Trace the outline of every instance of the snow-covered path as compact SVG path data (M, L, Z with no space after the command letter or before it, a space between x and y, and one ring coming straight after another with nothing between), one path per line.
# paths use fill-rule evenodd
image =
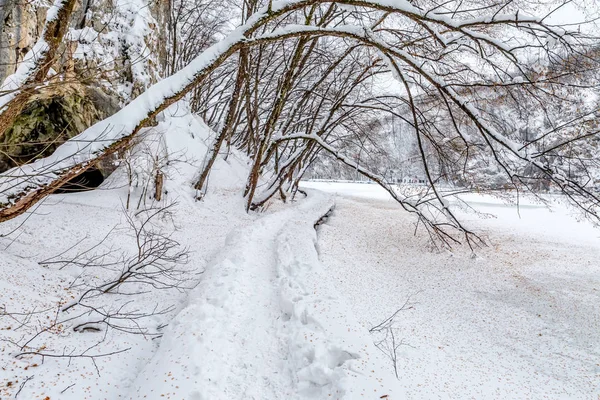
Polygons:
M400 381L410 399L598 399L600 394L600 232L584 223L577 223L560 205L552 212L532 204L521 208L521 219L515 209L487 199L473 198L472 204L480 210L494 214L500 218L480 219L468 214L461 215L480 232L489 236L491 247L477 250L474 258L469 252L457 248L453 253L432 251L424 236L413 236L414 221L370 184L350 188L321 184L313 186L334 192L340 191L335 211L319 232L320 257L331 277L335 279L348 304L365 327L369 327L389 316L411 296L415 308L400 312L396 325L406 345L400 347L398 364ZM350 192L361 196L349 197Z
M170 324L154 357L138 377L131 389L130 398L215 399L292 399L296 398L329 399L390 396L395 399L393 387L399 384L387 370L368 335L350 315L320 265L315 245L316 235L313 225L333 206L332 199L321 193L314 192L298 206L286 207L229 234L225 246L207 269L199 286L190 294L188 303Z

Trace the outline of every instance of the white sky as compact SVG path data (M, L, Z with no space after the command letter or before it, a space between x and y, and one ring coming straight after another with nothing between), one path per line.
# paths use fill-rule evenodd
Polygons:
M564 24L575 24L570 27L571 30L581 30L581 32L591 33L593 32L600 33L600 26L599 21L593 21L600 16L600 1L596 0L580 0L569 3L562 7L548 18L547 22L551 24L561 25Z

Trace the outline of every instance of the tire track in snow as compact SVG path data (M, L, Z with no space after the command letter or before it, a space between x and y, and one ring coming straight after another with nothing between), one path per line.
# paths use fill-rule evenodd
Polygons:
M223 249L205 273L202 282L190 293L188 303L171 322L154 357L134 382L129 394L131 399L156 398L200 400L217 399L314 399L359 398L376 398L391 393L383 382L398 385L385 368L378 365L381 361L368 335L349 314L321 267L315 245L316 233L313 226L333 205L332 199L319 192L311 192L310 197L296 205L261 218L248 227L230 233Z

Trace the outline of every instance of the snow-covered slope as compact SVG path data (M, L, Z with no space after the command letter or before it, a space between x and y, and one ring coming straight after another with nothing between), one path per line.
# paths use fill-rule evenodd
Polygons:
M120 167L98 190L82 193L53 195L31 214L0 225L0 260L0 362L0 399L12 398L24 383L18 398L85 399L115 399L125 395L128 387L142 367L148 362L160 341L157 337L180 308L186 297L180 290L153 290L143 286L130 288L144 292L133 296L109 295L100 297L99 305L107 311L125 305L129 311L152 314L163 309L168 311L135 320L146 334L131 334L101 326L99 331L73 332L73 328L82 318L55 326L49 321L67 319L80 313L76 310L61 312L60 306L75 300L93 283L111 280L124 266L124 260L138 251L128 218L139 226L147 214L142 210L169 206L168 210L152 223L153 230L171 238L178 244L177 249L188 252L188 263L184 266L188 279L184 286L191 287L198 283L206 266L222 245L229 230L252 223L256 216L244 213L243 198L232 195L231 186L243 186L247 163L239 154L231 154L226 161L220 159L211 178L211 192L200 202L194 201L190 183L200 166L211 133L200 120L179 108L166 115L158 126L144 132L146 147L131 156L132 174L138 174L132 188L128 188L128 175L125 166ZM156 202L144 190L149 178L143 168L147 161L166 147L170 150L164 166L166 176L164 201ZM25 351L64 356L83 354L87 357L41 357L37 355L15 356ZM91 247L91 252L71 263L57 262L72 259ZM110 267L79 265L90 259ZM125 210L128 194L131 198L130 210ZM163 138L163 132L169 132L168 139ZM128 349L120 354L106 355Z
M158 126L142 132L143 141L134 147L128 160L99 189L89 192L50 196L35 212L0 225L0 288L2 292L0 316L0 399L9 398L48 399L268 399L273 398L344 399L379 397L401 398L401 390L365 331L354 319L318 259L314 223L333 206L331 197L314 191L306 198L287 204L272 203L264 214L245 213L241 194L249 167L242 154L232 152L226 159L220 158L211 172L208 195L196 202L191 184L197 175L213 133L180 104L161 116ZM187 252L188 263L161 277L156 289L140 280L82 302L78 301L87 290L115 279L139 250L133 225L139 227L152 212L168 205L167 210L149 224L153 238L169 238L177 251ZM153 165L157 161L166 178L161 202L152 199ZM101 317L116 310L129 313L133 320ZM179 287L170 289L163 287L175 276Z

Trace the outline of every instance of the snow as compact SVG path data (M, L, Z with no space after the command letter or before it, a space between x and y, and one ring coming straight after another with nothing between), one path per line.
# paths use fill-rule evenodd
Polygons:
M320 265L315 246L316 236L313 225L332 205L331 200L315 191L296 207L288 208L263 217L250 226L230 233L223 250L207 270L201 283L189 296L188 304L172 321L154 358L139 376L130 394L130 398L161 396L196 399L234 398L238 399L293 398L319 399L338 398L355 398L362 394L391 395L393 386L397 385L377 358L377 352L367 334L362 331L335 295L335 288L327 284L328 280ZM380 383L388 375L388 380Z
M131 329L140 328L143 335L107 328L94 312L83 313L75 307L69 309L87 288L76 283L100 284L112 281L125 255L138 251L124 216L142 223L139 210L123 211L128 193L136 204L150 175L138 177L140 184L130 189L122 166L97 191L49 196L35 211L0 225L0 290L2 294L0 321L0 398L12 398L20 388L19 398L83 399L152 398L216 399L233 398L349 399L371 395L403 398L403 390L366 332L354 318L320 262L314 224L333 206L332 197L315 191L291 204L271 203L265 214L246 213L241 193L251 164L235 150L226 159L219 157L209 178L209 191L202 201L193 201L191 185L214 134L200 119L190 114L184 104L176 104L160 116L158 126L144 130L139 136L144 140L131 151L133 166L164 153L169 155L165 170L165 199L160 203L146 197L140 204L150 208L173 203L168 214L154 222L151 228L172 238L190 251L185 286L192 290L151 290L136 281L118 292L91 299L98 310L122 309L129 312L166 311L137 319ZM72 258L93 246L97 266L53 264L53 259ZM18 356L23 350L58 355L88 355L96 358L55 358L29 354ZM35 336L56 318L65 321ZM73 331L81 323L98 331ZM33 337L22 350L18 348Z
M177 201L168 217L156 222L156 227L192 251L188 266L190 291L150 291L136 296L135 309L172 305L167 312L140 320L148 334L134 335L106 328L90 315L71 314L76 318L33 340L28 346L39 351L75 353L90 348L88 355L114 354L94 360L47 358L31 355L14 358L18 351L9 341L20 341L44 325L47 319L79 297L82 290L69 284L83 276L105 282L112 270L72 265L63 269L44 260L63 252L71 256L109 236L97 249L109 258L134 249L121 211L129 189L123 185L124 174L119 169L98 191L51 196L35 212L0 225L1 233L16 232L0 239L0 286L3 312L40 311L29 320L0 316L0 353L0 396L11 398L25 382L19 398L84 399L150 398L195 399L354 399L358 398L435 399L439 398L588 399L600 394L598 291L600 287L598 230L575 216L557 197L550 199L551 211L532 198L519 198L519 209L489 196L471 194L448 200L447 206L490 242L488 248L435 250L420 230L414 237L414 218L392 201L388 192L374 184L309 182L308 196L287 204L272 202L265 213L245 213L241 195L250 164L238 152L219 157L209 181L209 191L201 202L194 201L191 186L215 133L181 103L161 114L158 126L141 132L152 154L167 153L165 202ZM388 355L378 349L369 330L408 302L409 307L399 312L392 325L401 344L397 352L398 379ZM73 326L84 323L100 328L100 332L73 332ZM105 307L122 305L125 297L117 294L106 299ZM314 224L333 207L332 215L315 230ZM132 196L140 196L141 188L132 188Z
M479 216L462 210L455 200L450 205L469 226L489 239L490 247L477 249L475 253L459 248L451 252L440 252L428 247L428 239L420 232L414 237L414 221L377 186L366 184L307 182L306 186L337 193L335 212L319 231L319 245L322 262L360 322L368 329L391 315L409 298L413 308L401 311L396 319L397 335L407 343L399 348L398 366L401 383L408 399L497 398L514 399L591 399L600 395L600 342L597 337L600 330L600 267L597 262L600 255L600 232L586 221L577 221L575 211L554 200L551 211L532 199L522 199L519 209L489 196L473 194L464 197L472 207L484 214Z
M49 47L46 41L41 37L24 57L23 61L19 65L15 73L6 77L0 88L0 93L5 93L0 96L0 113L5 111L7 104L15 98L19 92L19 88L26 83L31 76L32 72L39 61L43 58Z
M49 50L49 46L45 39L46 30L46 26L56 18L60 10L64 5L64 0L56 0L48 9L44 26L39 38L32 48L26 54L14 74L9 75L0 86L0 113L4 112L7 104L15 98L20 91L18 90L31 79L37 65L46 55L47 51Z
M159 40L155 37L152 37L153 31L149 26L156 26L157 22L152 16L150 7L147 1L143 0L121 0L116 2L115 7L119 15L120 21L112 22L117 26L122 25L126 27L125 32L121 33L122 39L125 44L127 55L131 63L131 68L135 84L142 84L143 89L148 88L156 77L152 75L155 68L151 67L153 63L157 63L147 45L146 41Z
M23 216L0 226L0 234L6 234L17 228L16 232L0 239L0 311L17 312L49 310L33 317L24 327L18 321L0 313L0 336L17 341L44 326L48 317L54 318L59 301L63 307L81 294L82 290L70 286L83 270L89 278L104 281L115 276L113 271L102 268L79 268L76 264L60 270L59 265L40 262L61 253L77 243L75 248L66 252L65 259L97 244L110 232L107 240L95 250L99 253L108 253L108 258L135 251L135 240L130 236L123 210L128 190L118 170L100 189L90 192L51 196L32 214ZM3 341L0 346L0 398L12 398L27 377L33 375L34 379L26 383L18 398L29 399L48 397L52 399L115 399L122 397L141 369L151 358L159 342L151 336L134 335L112 330L97 332L73 332L71 328L86 319L78 318L49 335L42 335L29 345L50 353L72 352L76 354L101 341L101 345L86 353L91 355L130 349L125 352L95 359L99 372L89 359L42 359L37 356L14 357L19 350ZM177 181L191 179L190 173L196 172L200 162L196 156L206 150L205 140L209 140L209 133L197 118L184 113L178 116L169 116L151 133L159 135L161 129L188 127L173 131L169 138L174 148L176 143L187 146L187 152L171 160L166 187L170 189L165 202L176 202L165 219L158 221L156 227L190 249L189 284L198 283L197 272L202 272L231 229L250 223L254 218L243 211L242 199L231 195L229 186L236 182L231 177L239 176L246 163L235 154L230 155L227 162L218 160L211 182L211 193L200 203L191 201L187 186L180 190ZM138 322L152 332L160 332L160 326L168 323L185 300L184 294L176 290L159 290L135 296L135 309L146 310L174 305L175 309L165 314L142 319ZM109 307L131 301L132 297L115 295L107 298L104 306ZM142 188L133 188L133 198L137 201ZM223 172L226 178L223 186L218 185ZM196 137L190 137L193 129Z
M65 2L65 0L58 0L53 3L48 10L46 16L46 23L53 21L57 18L60 10L63 6Z

